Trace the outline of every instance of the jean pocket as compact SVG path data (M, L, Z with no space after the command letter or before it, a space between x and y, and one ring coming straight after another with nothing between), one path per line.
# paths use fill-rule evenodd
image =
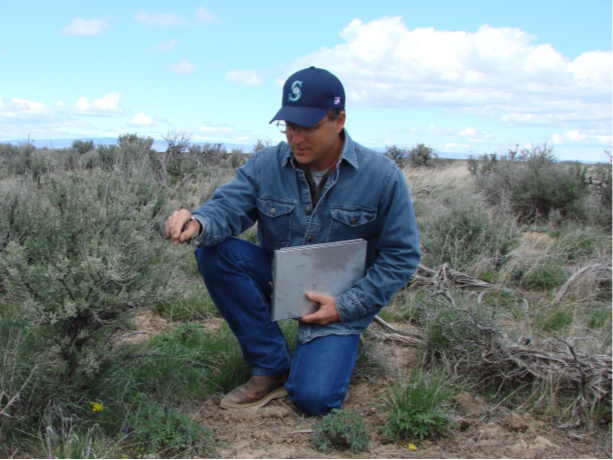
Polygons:
M296 202L292 200L281 199L272 197L260 197L257 201L257 205L259 213L258 222L259 227L262 238L276 249L289 246L291 241L292 223L292 212L295 208Z
M367 238L377 215L376 209L360 207L355 207L331 206L332 223L327 241L332 241L340 239L352 239Z

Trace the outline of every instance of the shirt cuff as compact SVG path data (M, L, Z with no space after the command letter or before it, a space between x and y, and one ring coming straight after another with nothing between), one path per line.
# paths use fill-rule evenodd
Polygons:
M367 309L362 304L357 297L351 290L342 295L334 298L336 307L341 321L343 323L360 318L368 313Z

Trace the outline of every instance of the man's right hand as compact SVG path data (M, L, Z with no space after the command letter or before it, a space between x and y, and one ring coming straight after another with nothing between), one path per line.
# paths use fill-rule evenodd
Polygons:
M170 238L175 246L186 241L188 241L199 234L201 230L201 224L195 219L190 221L192 215L187 209L183 209L174 212L165 223L165 229L167 237Z

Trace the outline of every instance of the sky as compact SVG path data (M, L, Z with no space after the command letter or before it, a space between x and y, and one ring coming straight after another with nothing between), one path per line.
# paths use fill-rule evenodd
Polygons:
M311 0L307 2L227 0L223 2L191 1L18 1L0 3L0 141L31 138L53 147L53 139L114 137L128 132L156 138L175 133L188 133L193 141L245 144L247 152L257 139L284 140L274 124L268 124L281 105L282 84L293 72L312 65L330 70L343 81L347 97L347 130L352 139L368 147L428 145L439 152L472 154L497 153L549 143L560 160L607 161L612 142L612 4L610 0L516 0L512 2L432 0L323 1Z

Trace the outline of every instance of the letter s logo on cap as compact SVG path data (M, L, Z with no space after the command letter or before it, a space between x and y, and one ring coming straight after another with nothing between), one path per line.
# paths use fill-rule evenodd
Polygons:
M301 98L302 94L301 87L302 89L303 81L296 81L292 83L291 88L291 92L288 97L289 102L296 102Z

